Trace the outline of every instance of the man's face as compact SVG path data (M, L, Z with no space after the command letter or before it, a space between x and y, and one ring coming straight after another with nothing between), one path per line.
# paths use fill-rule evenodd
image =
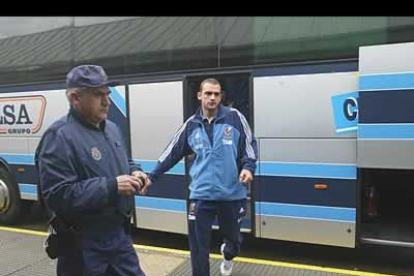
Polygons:
M202 91L198 92L198 98L201 102L203 109L209 111L213 111L217 109L220 102L221 102L222 96L221 89L220 85L213 84L208 82L203 84Z
M109 110L110 102L109 96L110 92L109 87L100 87L98 88L87 88L79 95L77 99L80 110L79 111L86 119L94 124L98 124L107 118Z

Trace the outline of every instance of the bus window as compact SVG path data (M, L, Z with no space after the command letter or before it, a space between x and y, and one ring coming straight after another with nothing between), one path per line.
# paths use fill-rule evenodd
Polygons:
M200 104L196 94L199 90L200 84L205 78L215 78L220 82L222 91L224 91L222 100L222 104L226 106L230 106L240 111L251 125L252 121L250 115L250 108L249 91L250 87L249 82L249 74L226 74L224 75L208 75L187 77L187 87L186 91L187 95L186 100L186 109L184 113L187 120L198 108Z

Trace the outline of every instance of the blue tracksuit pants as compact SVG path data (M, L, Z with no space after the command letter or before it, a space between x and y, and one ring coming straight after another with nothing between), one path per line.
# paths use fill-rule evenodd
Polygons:
M82 232L82 249L79 249L75 252L71 252L66 256L62 256L58 257L57 274L59 276L145 276L140 266L138 257L132 245L132 241L130 236L126 234L123 227L119 228L109 232L105 231Z
M240 246L242 241L242 236L240 232L240 227L241 219L246 215L246 199L240 199L242 200L226 201L194 200L190 200L188 217L189 237L189 243L191 252L192 276L210 276L209 259L212 226L217 215L220 232L224 237L223 242L226 244L224 254L226 259L230 260L237 256L240 250Z

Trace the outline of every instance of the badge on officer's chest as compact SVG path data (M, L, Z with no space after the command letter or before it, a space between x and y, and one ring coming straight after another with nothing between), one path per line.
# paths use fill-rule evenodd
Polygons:
M98 161L100 160L102 156L101 157L101 153L97 147L93 147L92 149L91 147L91 153L94 160Z

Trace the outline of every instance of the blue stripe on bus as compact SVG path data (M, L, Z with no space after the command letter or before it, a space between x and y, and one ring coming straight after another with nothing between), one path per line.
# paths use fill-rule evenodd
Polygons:
M398 73L396 74L389 74L367 75L361 75L359 79L359 90L362 91L385 90L396 89L414 89L414 73Z
M384 123L414 123L414 113L409 111L412 109L412 104L414 101L414 89L409 89L403 90L388 90L376 91L375 93L367 91L358 93L360 96L358 100L359 118L358 123L365 124L371 124L375 123L379 124Z
M157 179L156 184L152 185L148 191L147 196L150 197L154 197L172 199L176 199L183 200L187 199L189 195L188 182L187 176L182 175L166 174L161 176Z
M268 176L283 176L306 177L335 178L352 179L356 179L356 165L350 164L335 164L313 163L300 163L274 162L263 161L258 162L259 168L259 175ZM13 154L1 153L0 157L4 158L9 164L23 164L34 165L34 155L32 154L27 155L21 154ZM140 164L145 172L149 172L154 169L158 161L154 160L142 160L134 159L134 161ZM168 174L185 175L185 166L183 161L178 163L171 169L167 172Z
M38 181L38 174L37 170L34 165L34 164L29 165L19 164L9 164L9 167L11 171L14 175L17 183L37 183ZM20 172L21 169L25 170L23 171L25 172Z
M257 215L284 216L287 217L315 219L334 220L352 222L356 221L356 208L343 208L323 206L303 205L281 204L277 203L259 202L255 202L256 212Z
M126 117L126 101L116 89L115 87L110 87L111 95L110 93L110 98L123 115L124 116Z
M314 163L302 163L280 162L274 162L260 161L259 164L259 175L264 176L280 176L303 177L322 178L345 179L356 179L356 164L336 164Z
M143 171L147 173L151 172L156 166L158 161L156 160L144 160L134 159L133 161L136 163L140 164ZM167 170L166 174L185 175L185 166L184 161L181 161L178 163L172 168L168 171Z
M344 179L297 177L273 176L263 176L257 175L255 178L255 184L252 190L253 195L256 201L302 205L316 205L336 207L356 208L357 202L357 179ZM325 190L321 190L315 189L315 184L326 184L328 188Z
M124 145L125 145L127 149L127 153L131 152L129 147L130 145L129 141L130 137L129 132L129 122L125 115L123 114L119 108L113 107L109 109L108 118L114 123L116 124L121 131L123 135L124 141Z
M21 193L32 194L37 195L37 185L35 184L31 184L19 183L19 189Z
M34 154L18 154L4 153L0 153L0 157L6 160L7 163L12 164L19 164L30 165L34 165Z
M414 123L403 123L399 124L359 124L358 138L361 139L414 139Z
M182 212L186 213L187 211L186 204L187 206L186 200L169 199L163 198L136 196L135 197L135 208L145 208L161 210L167 211Z

